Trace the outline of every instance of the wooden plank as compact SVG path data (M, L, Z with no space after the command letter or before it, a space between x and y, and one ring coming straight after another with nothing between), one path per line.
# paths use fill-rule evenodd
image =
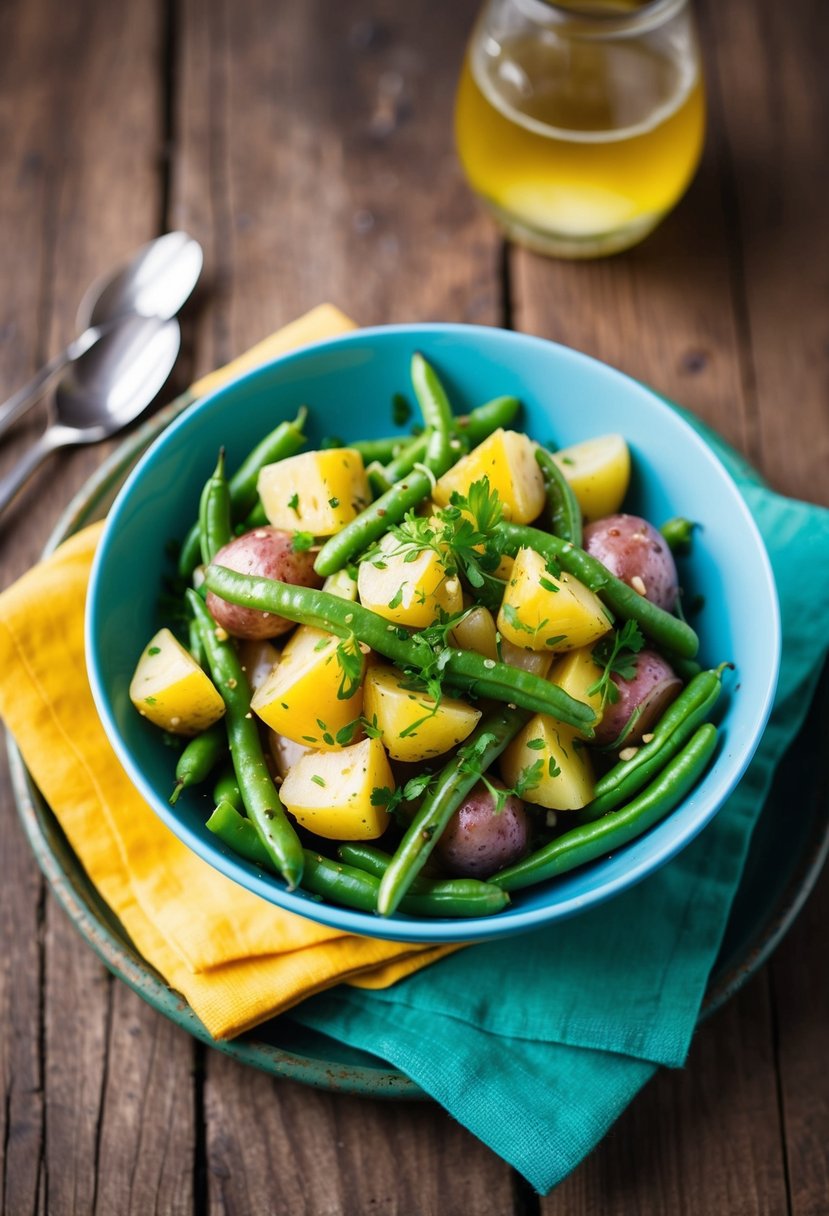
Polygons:
M196 1136L192 1084L192 1040L168 1020L151 1012L124 984L114 984L112 1014L108 1041L106 1086L101 1110L98 1142L96 1216L144 1216L149 1212L188 1216L193 1210L193 1168Z
M227 1057L211 1055L205 1107L208 1138L210 1212L239 1216L252 1212L302 1212L307 1216L340 1213L439 1213L443 1216L500 1216L512 1210L509 1170L489 1151L432 1105L412 1103L388 1103L322 1092L246 1071Z
M825 220L829 170L822 137L829 122L829 95L825 76L826 10L819 0L788 6L742 0L726 5L708 2L713 32L711 74L727 104L722 108L731 172L726 184L739 219L738 255L741 263L743 329L751 350L746 379L758 413L758 439L766 474L780 491L829 504L829 349L826 332L826 309L829 296L829 230Z
M735 1216L778 1216L786 1211L786 1187L780 1160L780 1127L777 1115L775 1064L771 1041L770 1005L765 974L760 976L698 1032L686 1068L680 1072L661 1072L626 1111L601 1145L559 1188L541 1202L541 1216L625 1216L634 1210L638 1216L705 1216L720 1212Z
M211 333L199 333L200 370L242 350L299 313L328 298L365 324L437 317L491 323L499 319L498 241L456 173L451 134L451 110L457 61L476 8L475 0L435 9L422 3L399 6L387 0L370 11L359 3L284 5L248 0L230 10L224 0L204 5L185 2L179 40L181 73L171 219L195 232L208 246L213 288Z

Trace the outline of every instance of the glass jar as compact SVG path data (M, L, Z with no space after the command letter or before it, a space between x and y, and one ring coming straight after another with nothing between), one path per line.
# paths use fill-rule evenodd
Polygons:
M564 257L594 257L623 250L644 238L674 206L688 186L701 155L705 122L704 94L697 37L688 0L582 0L578 3L552 3L547 0L487 0L472 34L458 90L455 121L458 152L467 180L512 238L538 251Z

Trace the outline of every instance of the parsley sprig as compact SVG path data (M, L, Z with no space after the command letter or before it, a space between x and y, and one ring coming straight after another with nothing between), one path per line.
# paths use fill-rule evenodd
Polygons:
M592 650L592 658L603 670L598 680L586 690L586 696L601 695L602 705L619 702L620 694L619 689L613 679L614 674L625 680L631 680L636 673L636 654L644 647L645 640L636 622L629 620L619 629L601 639Z
M402 556L405 563L414 562L423 552L432 551L440 558L448 577L460 575L476 595L476 599L490 607L497 607L503 597L504 582L493 575L502 558L498 528L503 516L503 508L498 494L486 476L471 484L466 495L452 492L449 505L436 511L433 517L423 517L409 511L401 523L391 526L389 532L398 543L394 549L374 547L362 558L382 568L388 556Z

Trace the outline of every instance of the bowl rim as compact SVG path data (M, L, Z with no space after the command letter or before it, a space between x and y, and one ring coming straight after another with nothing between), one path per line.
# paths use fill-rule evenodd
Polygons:
M779 671L781 644L780 608L771 563L759 529L733 477L703 436L653 389L607 363L562 344L514 330L449 322L415 322L359 329L314 342L275 357L257 367L245 371L189 405L159 434L130 472L109 511L91 568L85 611L85 650L87 671L94 702L109 742L136 789L168 828L203 861L253 893L283 909L349 933L389 940L417 943L454 943L487 940L533 930L553 921L579 914L629 889L677 856L713 819L742 778L761 739L772 707ZM315 900L308 892L289 892L280 880L225 849L219 840L209 840L182 820L144 776L123 739L111 709L96 644L101 607L98 585L117 531L119 515L156 454L202 412L215 408L220 401L271 377L275 369L288 366L325 351L386 341L401 335L447 337L484 339L555 351L557 356L581 365L590 372L623 381L660 411L668 411L678 426L731 487L735 504L753 537L767 593L772 646L763 699L755 711L756 730L715 797L702 805L675 838L634 861L624 872L555 904L503 912L494 916L457 920L407 917L399 913L387 918Z

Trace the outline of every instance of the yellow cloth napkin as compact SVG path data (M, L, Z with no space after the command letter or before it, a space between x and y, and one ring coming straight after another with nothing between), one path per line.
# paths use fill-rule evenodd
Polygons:
M91 563L102 525L97 523L79 533L0 596L0 712L30 771L95 886L119 918L139 951L189 1003L214 1038L230 1038L334 984L349 980L367 987L384 987L446 953L446 949L428 949L349 935L280 910L242 889L192 854L161 822L137 794L112 751L96 713L86 675L83 642L84 601ZM213 390L226 379L281 352L354 328L353 323L331 305L323 305L266 340L240 359L194 385L194 396Z

